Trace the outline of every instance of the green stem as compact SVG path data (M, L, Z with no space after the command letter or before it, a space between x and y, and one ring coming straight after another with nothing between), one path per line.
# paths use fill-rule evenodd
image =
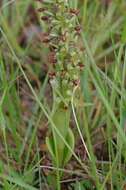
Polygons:
M57 189L55 190L61 190L60 179L60 173L58 169L58 166L57 168L56 174L57 176Z

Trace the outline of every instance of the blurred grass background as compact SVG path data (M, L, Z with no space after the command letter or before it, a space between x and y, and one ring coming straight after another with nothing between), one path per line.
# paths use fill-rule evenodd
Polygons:
M62 182L64 190L98 189L125 190L126 178L126 153L125 149L126 145L125 131L126 127L126 53L125 49L126 35L126 0L70 0L71 6L76 7L81 11L79 17L83 32L78 47L84 52L83 61L85 66L81 78L82 93L76 107L76 115L81 131L91 155L92 160L91 164L88 159L83 146L80 141L80 137L77 132L75 118L71 118L71 124L76 137L76 142L75 153L88 168L90 175L87 175L83 169L76 161L74 156L64 172L65 177ZM52 100L50 86L48 82L48 63L47 48L42 44L41 40L44 29L40 20L40 17L36 10L40 5L35 1L27 0L23 1L13 0L1 0L0 3L0 140L0 179L1 189L7 190L14 189L28 190L43 189L49 190L48 177L50 163L50 159L45 144L45 137L48 132L48 121L51 102ZM44 109L48 115L46 118ZM50 169L55 170L55 168Z

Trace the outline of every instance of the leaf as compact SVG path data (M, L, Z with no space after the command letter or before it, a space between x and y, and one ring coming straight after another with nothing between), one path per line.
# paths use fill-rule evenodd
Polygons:
M123 26L123 28L121 36L121 41L124 43L126 43L126 19Z
M68 134L66 140L69 145L73 151L74 147L75 142L73 133L71 129L69 127L68 132ZM72 152L68 149L69 148L65 146L63 158L63 165L65 165L70 159L72 155Z
M65 144L63 140L61 138L55 131L52 127L52 136L46 138L46 143L49 151L52 157L53 162L57 165L57 163L59 167L63 167L68 162L72 155L71 151L69 149ZM71 129L69 128L70 116L70 109L64 109L63 105L59 104L56 108L56 109L52 117L52 119L55 125L64 139L68 143L72 150L74 149L74 136Z
M0 175L1 178L5 180L15 184L15 185L19 185L18 186L23 188L27 190L38 190L36 188L24 182L24 180L20 178L15 176L14 178L10 176L4 175ZM6 185L6 190L8 188L8 184L6 182L7 187Z
M59 106L55 112L52 119L55 125L59 131L62 136L63 136L65 140L66 139L68 132L69 127L70 115L70 111L69 109L65 110L60 104ZM59 135L53 130L53 140L55 140L55 145L53 141L54 146L53 146L55 150L56 153L57 151L57 157L56 155L55 153L55 158L57 158L57 164L58 162L60 167L61 166L63 165L62 161L63 163L63 156L64 152L65 144Z
M55 151L53 138L49 137L46 137L46 144L51 155L54 161L56 161L56 158Z

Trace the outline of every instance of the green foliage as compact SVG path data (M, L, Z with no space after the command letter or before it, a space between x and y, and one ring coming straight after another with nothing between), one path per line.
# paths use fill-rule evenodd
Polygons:
M126 0L101 1L99 0L70 0L66 1L62 0L43 0L44 4L34 1L29 0L21 1L15 1L1 0L0 3L0 140L0 189L7 190L42 189L49 190L52 186L52 190L66 188L70 190L86 190L90 189L105 190L111 189L116 190L124 189L126 183L125 178L126 152L125 148L126 142L125 128L126 118L126 51L125 47L126 39ZM40 17L36 12L36 7L41 8L45 7L47 11L39 13L43 16L49 16L49 19L40 21ZM48 137L46 138L47 150L45 144L45 134L47 123L49 128ZM50 90L48 78L51 84L54 98L50 97ZM81 82L81 89L77 88L74 99L73 91ZM49 157L48 150L52 159L53 167L49 167L51 163ZM57 7L52 6L58 4L61 11L56 11ZM89 152L90 158L86 153L85 146ZM73 116L71 110L71 100L73 97L72 107ZM81 81L80 80L80 70L84 70L81 74ZM42 33L47 32L44 37ZM70 160L73 154L72 163Z
M74 190L96 190L93 185L90 181L91 180L86 180L79 182L79 181L74 184L73 185Z
M59 136L53 128L52 129L52 133L51 137L46 137L46 143L49 151L52 157L53 165L58 168L63 168L67 163L70 159L72 155L72 153ZM70 119L70 112L69 108L67 108L65 109L62 104L60 105L56 106L56 110L53 111L52 120L56 127L60 133L64 138L70 147L72 151L73 149L74 151L74 144L75 144L74 140L74 136L72 131L69 127ZM58 175L62 176L62 172L58 172L60 173Z
M126 20L125 18L125 22L124 22L121 36L121 39L123 43L126 43Z
M49 151L52 156L54 164L57 165L57 162L59 167L64 167L67 163L71 157L72 153L71 152L58 135L53 130L53 136L51 137L47 137L46 141ZM72 131L69 127L70 114L69 111L65 110L57 109L53 116L53 121L56 126L59 130L62 135L65 139L73 151L74 147L74 137Z

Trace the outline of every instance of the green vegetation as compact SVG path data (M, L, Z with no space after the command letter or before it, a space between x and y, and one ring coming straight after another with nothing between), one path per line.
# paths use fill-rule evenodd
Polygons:
M126 186L126 138L125 134L126 128L126 49L125 45L126 41L126 0L44 0L30 1L2 0L0 3L0 140L0 189L7 190L35 190L39 189L52 190L125 190Z

